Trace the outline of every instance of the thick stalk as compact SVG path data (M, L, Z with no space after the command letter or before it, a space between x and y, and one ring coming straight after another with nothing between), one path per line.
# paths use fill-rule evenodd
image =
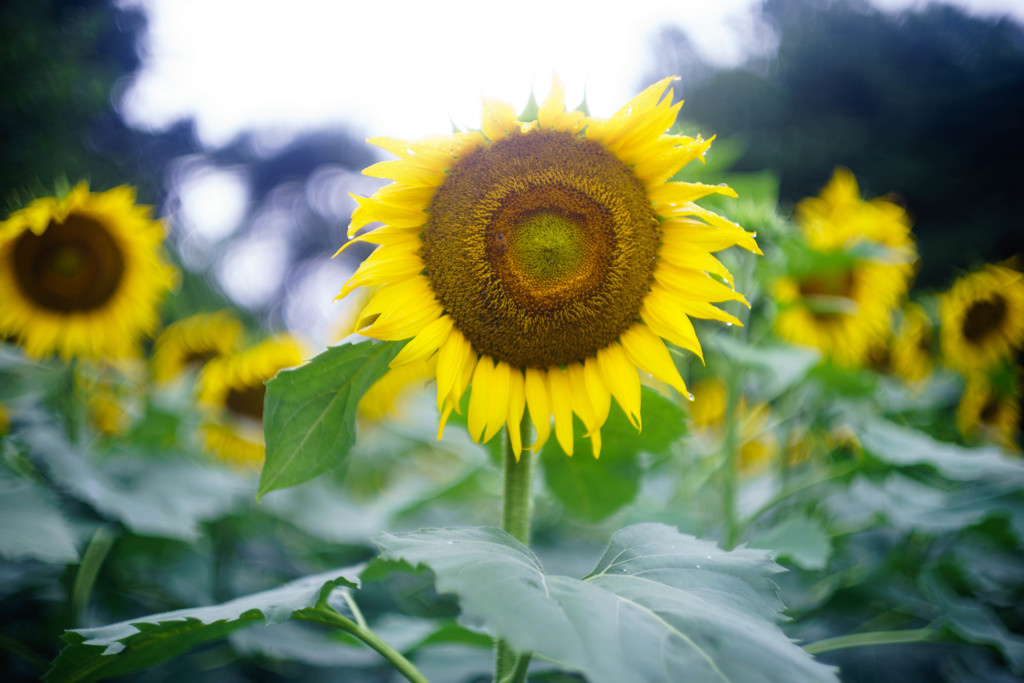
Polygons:
M513 452L507 428L503 432L503 468L504 474L502 516L502 529L525 545L529 547L532 513L532 500L531 489L533 456L530 451L524 449L517 460ZM520 683L525 680L530 658L530 653L518 654L510 649L506 641L500 639L496 642L495 657L495 683ZM521 424L521 443L527 444L530 434L529 423L525 418Z

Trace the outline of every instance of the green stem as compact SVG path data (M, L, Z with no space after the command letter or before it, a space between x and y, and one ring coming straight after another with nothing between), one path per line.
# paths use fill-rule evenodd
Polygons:
M0 633L0 650L4 650L18 657L26 662L42 674L46 672L49 668L49 662L47 659L19 641L3 633Z
M372 631L358 624L328 607L318 606L303 610L294 614L294 618L327 624L338 628L352 635L362 641L382 655L386 659L411 683L430 683L423 675L410 661L384 641Z
M738 409L739 397L739 372L735 366L730 369L727 384L727 397L725 417L725 431L723 447L725 460L722 494L725 525L724 544L726 550L730 550L736 545L739 529L738 521L736 517L736 493L739 465L739 452L740 430Z
M883 631L858 633L823 640L803 646L804 650L813 655L836 650L858 647L923 642L936 640L940 632L936 629L925 628L913 630Z
M529 545L532 513L532 500L531 489L533 456L530 451L524 449L517 461L513 451L507 427L503 432L503 464L504 474L502 520L502 529L527 546ZM519 683L525 681L531 655L527 653L515 653L505 640L498 639L495 648L495 682L500 683ZM529 422L524 419L521 424L521 443L526 444L530 435Z
M94 586L100 569L107 555L113 546L117 536L109 525L103 525L97 529L84 553L73 583L71 598L71 624L81 624Z

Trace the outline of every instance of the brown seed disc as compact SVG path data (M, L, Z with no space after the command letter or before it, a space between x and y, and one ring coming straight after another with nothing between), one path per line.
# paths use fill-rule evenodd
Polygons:
M641 181L613 154L599 144L567 132L535 130L506 137L459 160L435 194L423 236L423 258L435 295L476 350L520 367L549 367L582 360L617 339L635 320L652 281L660 238L658 221Z

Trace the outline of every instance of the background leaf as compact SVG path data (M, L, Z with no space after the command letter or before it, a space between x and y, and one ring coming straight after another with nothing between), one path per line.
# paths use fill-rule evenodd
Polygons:
M4 476L0 480L0 555L9 560L35 559L53 563L73 563L78 561L79 557L76 547L76 539L51 493L31 483Z
M824 569L831 554L831 543L827 532L820 520L803 516L793 516L756 535L750 545L770 550L775 557L786 557L802 568L812 570Z
M634 500L639 489L642 471L638 455L643 452L663 456L675 441L685 435L685 413L680 407L651 389L644 387L642 393L642 430L638 433L616 402L612 403L608 419L601 431L603 443L600 459L593 459L590 440L583 436L585 429L577 420L574 432L574 457L568 457L553 437L542 450L542 462L547 486L569 513L584 521L595 522L603 520Z
M992 446L977 448L970 448L937 440L918 430L903 427L882 419L866 419L856 432L865 450L875 457L889 464L900 466L931 465L942 474L953 479L968 480L986 477L1005 477L1024 484L1024 464L1007 459L999 448Z
M515 650L537 652L585 675L591 683L706 681L836 681L832 668L817 663L778 629L782 606L770 576L782 570L763 551L741 549L728 552L663 525L642 523L616 533L594 572L583 580L545 574L534 554L502 531L490 528L438 529L381 537L378 542L384 556L427 566L435 572L438 591L458 595L465 619L507 639Z
M296 611L313 606L337 586L357 587L360 566L337 569L296 580L278 588L242 597L219 605L186 609L152 615L95 628L77 629L66 632L63 639L70 644L63 649L44 679L51 682L95 681L144 669L173 658L203 643L224 638L235 630L263 621L269 625L286 620Z
M266 459L260 479L258 495L298 484L317 476L344 459L355 441L355 417L358 403L367 389L387 371L389 363L401 348L401 344L367 342L341 345L329 349L298 368L282 371L268 383L264 414L264 428L266 436Z

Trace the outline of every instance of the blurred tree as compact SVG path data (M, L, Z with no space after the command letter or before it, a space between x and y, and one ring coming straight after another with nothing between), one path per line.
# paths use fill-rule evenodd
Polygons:
M982 260L996 261L1022 252L1024 233L1019 226L1024 203L1019 188L1019 162L1024 149L1024 28L1010 20L973 17L952 6L931 4L921 10L890 14L874 9L863 0L765 0L762 17L776 31L779 47L774 60L755 59L742 68L717 72L688 88L684 117L699 124L702 132L742 138L747 150L735 170L775 169L781 175L781 199L788 203L818 193L837 164L847 166L857 174L867 197L895 191L913 214L922 257L919 285L945 287L955 272ZM688 72L689 66L670 63L687 49L668 49L673 33L665 32L661 40L660 64Z

